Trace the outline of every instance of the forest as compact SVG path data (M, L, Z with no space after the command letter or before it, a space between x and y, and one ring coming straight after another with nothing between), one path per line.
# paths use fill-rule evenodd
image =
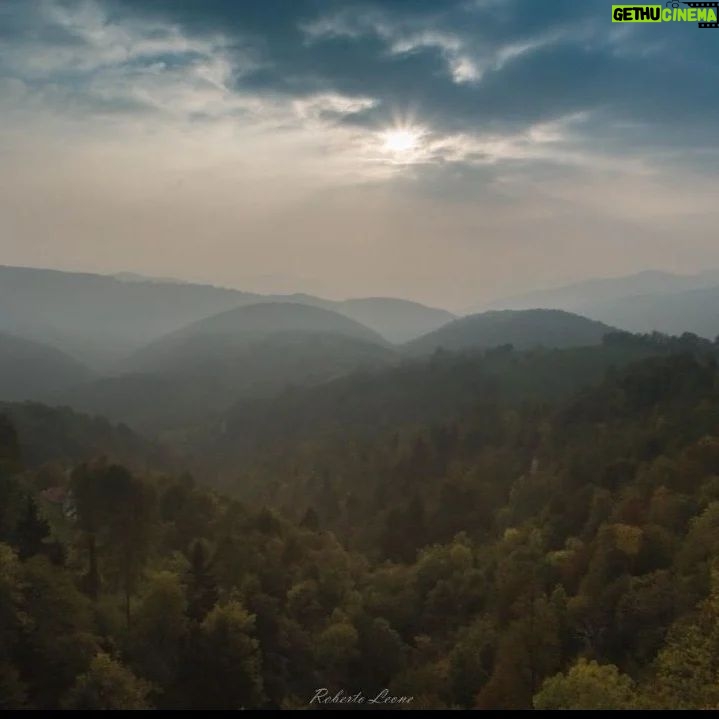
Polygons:
M0 706L4 709L307 708L318 690L408 699L393 708L706 709L719 707L719 374L716 344L687 334L680 338L614 333L594 347L520 351L507 347L475 353L441 353L394 367L350 374L328 383L236 405L218 428L188 436L182 452L170 456L121 426L38 405L6 403L0 425Z

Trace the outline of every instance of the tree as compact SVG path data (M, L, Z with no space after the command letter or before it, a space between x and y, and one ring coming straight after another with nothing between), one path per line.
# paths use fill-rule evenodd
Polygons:
M521 617L513 622L503 634L499 644L491 678L484 686L477 697L477 707L482 708L524 708L530 705L533 696L545 676L558 668L561 654L560 626L556 608L542 595L536 598L526 597Z
M334 676L343 677L349 665L358 655L358 647L359 635L352 623L338 612L329 625L316 637L315 646L315 655L318 663L325 672L330 671Z
M142 710L151 708L148 698L152 688L148 682L138 678L128 669L108 654L98 653L93 659L87 672L79 675L74 685L69 691L63 703L63 708L79 710Z
M152 577L135 612L131 635L131 654L134 660L133 665L140 668L142 674L156 684L170 690L174 688L181 654L181 648L188 631L187 604L183 590L177 575L163 570Z
M300 523L300 526L311 531L315 532L319 530L319 524L320 526L319 518L317 513L313 507L309 507L306 511Z
M356 622L359 635L359 657L353 668L353 673L361 682L361 686L380 690L387 687L392 678L405 668L408 648L398 633L385 618L371 618L363 613Z
M73 494L77 508L78 525L84 533L89 562L86 583L90 595L96 598L100 588L100 571L97 555L101 554L104 561L104 573L110 576L124 592L126 621L130 625L130 600L135 591L147 557L156 501L154 490L149 484L134 476L122 466L99 463L93 466L83 465L75 471L73 478Z
M22 566L21 590L23 619L22 643L18 658L18 665L29 686L29 695L37 708L55 708L60 698L72 685L77 675L87 669L91 660L98 650L98 641L94 634L95 626L91 602L76 586L72 576L61 567L55 566L44 556L38 555L26 561Z
M190 566L186 576L187 610L188 616L195 621L202 621L216 603L218 599L218 591L217 584L212 571L206 543L201 540L197 540L192 545L190 551Z
M22 568L15 553L8 545L0 544L0 709L14 709L25 708L27 685L22 681L14 663L17 649L22 639L22 631L25 620L22 610Z
M186 660L188 702L192 708L234 710L261 705L264 698L261 676L261 658L258 641L253 637L255 619L239 602L232 600L226 603L215 606L195 632L189 647L190 655Z
M635 694L633 681L625 675L621 674L615 665L601 665L596 662L581 659L565 674L558 674L546 680L541 689L533 698L534 708L542 710L561 710L566 709L589 710L604 710L631 709L635 704Z
M428 540L424 504L418 493L414 493L405 510L397 506L391 509L386 518L381 541L383 553L389 558L409 563L414 562L419 548L426 545Z
M33 496L29 495L26 500L24 512L15 528L15 536L19 557L23 560L40 553L43 547L43 540L50 535L50 529L47 520L39 515L37 504Z
M155 506L155 494L151 486L121 468L122 472L116 469L112 472L114 483L109 498L106 529L107 537L104 548L124 593L126 622L130 626L130 601L135 592L147 558Z
M645 703L654 708L665 709L719 709L719 685L716 680L719 675L719 566L714 566L712 573L712 587L710 596L699 605L698 611L693 618L677 621L669 631L665 645L656 658L654 679L644 687Z
M471 708L479 691L490 678L496 649L496 630L487 618L483 617L458 633L459 639L449 654L449 672L450 684L453 698L460 706Z

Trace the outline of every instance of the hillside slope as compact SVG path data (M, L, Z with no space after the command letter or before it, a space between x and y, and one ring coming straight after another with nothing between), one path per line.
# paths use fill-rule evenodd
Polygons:
M55 348L41 343L4 333L0 333L0 400L46 399L56 393L87 381L92 377L92 373L75 359Z
M540 346L557 348L598 344L604 335L613 330L608 325L573 314L556 310L533 309L517 311L491 311L458 319L433 332L408 343L405 348L411 353L419 354L432 352L439 348L454 351L475 348L489 348L504 345L512 345L517 349L528 349Z
M265 397L289 387L317 384L359 369L385 366L395 360L395 354L379 335L350 319L321 308L289 303L266 303L231 310L190 325L149 345L129 358L122 366L122 373L87 385L67 398L68 403L84 411L91 411L151 432L184 427L204 420L213 413L224 410L243 397Z

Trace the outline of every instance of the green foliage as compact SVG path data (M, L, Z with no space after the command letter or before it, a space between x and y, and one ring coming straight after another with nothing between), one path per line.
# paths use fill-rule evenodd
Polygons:
M458 640L449 654L451 693L456 703L467 708L473 707L480 691L490 678L495 658L497 643L497 631L491 620L486 617L481 617L468 627L461 628L458 632Z
M574 393L575 376L551 402L528 395L521 402L506 387L512 381L538 383L548 368L607 363L608 358L655 351L618 337L592 354L577 348L572 354L500 352L468 357L442 356L373 378L359 377L326 387L324 394L290 393L276 403L297 402L286 421L308 418L295 436L276 441L270 432L262 449L240 441L244 458L224 492L207 486L215 455L193 466L198 478L134 471L110 461L86 461L66 473L62 465L20 468L12 431L6 432L14 465L0 472L0 580L0 705L4 708L103 708L218 709L303 707L318 687L411 696L415 708L716 708L719 667L719 602L713 571L719 543L719 372L704 350L678 356L668 352L612 372L597 386ZM342 395L348 400L334 422L353 416L346 426L326 427ZM243 481L243 502L230 495Z
M357 657L357 646L359 638L358 632L348 620L338 616L318 636L316 642L315 655L320 666L326 671L339 670L342 675L351 661Z
M138 678L127 668L107 654L99 653L92 659L88 671L78 676L74 685L69 691L63 703L63 708L78 710L139 710L152 708L148 700L151 689L150 684Z
M700 604L694 616L677 622L670 630L665 646L658 654L654 668L654 679L648 685L644 699L646 705L653 708L668 709L719 709L719 686L716 681L719 676L719 568L715 567L712 573L712 587L710 596Z
M239 709L262 704L263 694L261 671L261 657L258 641L252 636L255 628L255 617L246 611L239 602L232 600L224 604L216 606L204 620L195 635L194 651L196 664L193 685L189 698L191 706L214 709Z
M100 574L102 570L113 584L123 588L127 623L130 624L130 600L136 589L147 557L154 518L156 499L154 488L146 482L134 476L122 466L100 463L94 466L82 465L73 474L72 490L77 509L78 526L85 532L88 551L88 585L91 595L96 596L99 590ZM98 570L98 553L102 567Z
M134 666L157 686L169 689L171 694L175 688L183 646L189 631L189 623L187 617L187 600L178 576L164 570L153 576L146 585L141 600L135 610L129 640L128 654L132 658Z
M565 709L592 710L634 709L635 703L634 685L631 679L624 675L613 665L601 665L594 661L580 660L565 674L559 674L546 680L541 689L534 697L533 704L536 709L550 710Z

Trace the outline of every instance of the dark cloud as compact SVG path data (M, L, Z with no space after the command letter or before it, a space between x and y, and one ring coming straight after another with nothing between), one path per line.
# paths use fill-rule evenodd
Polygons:
M719 105L719 94L712 90L719 78L717 47L719 31L700 31L692 25L662 25L621 27L611 23L609 0L555 0L539 3L534 0L436 1L408 0L348 4L315 0L268 0L264 2L205 1L201 2L119 0L113 4L114 12L150 15L180 24L189 33L221 32L253 46L261 61L254 71L235 77L236 90L291 96L327 91L378 98L379 104L345 120L369 126L385 124L392 113L411 111L437 131L458 132L526 127L580 111L595 111L603 123L590 134L618 147L686 146L709 141L714 132L713 118ZM452 59L474 63L481 78L463 83L452 79Z

